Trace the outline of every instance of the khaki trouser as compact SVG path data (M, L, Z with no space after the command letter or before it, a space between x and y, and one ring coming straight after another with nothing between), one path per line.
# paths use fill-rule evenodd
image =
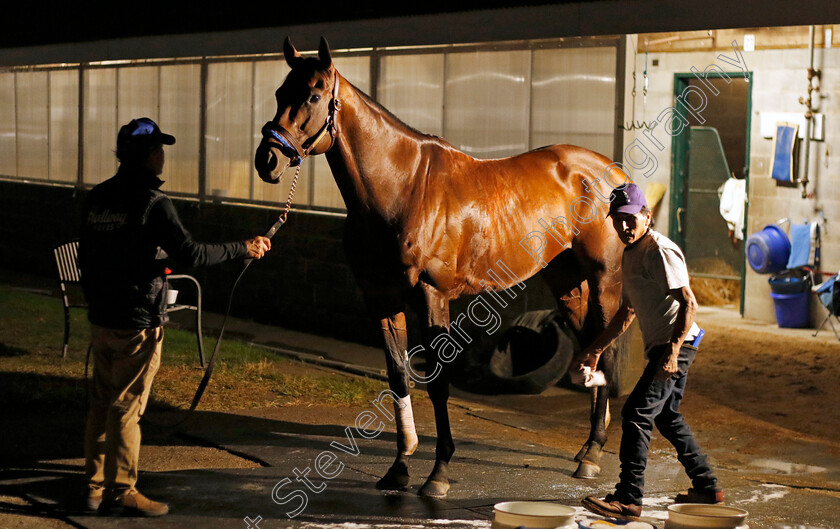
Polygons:
M115 497L119 497L135 489L137 479L141 434L138 422L145 411L154 377L159 369L163 338L163 328L132 330L120 330L91 325L91 354L93 358L93 369L90 405L85 438L86 475L91 491L104 489Z

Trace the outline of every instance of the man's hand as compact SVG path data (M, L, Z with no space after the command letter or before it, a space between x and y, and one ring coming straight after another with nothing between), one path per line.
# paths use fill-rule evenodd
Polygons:
M656 376L657 380L666 380L678 372L678 359L681 345L676 343L671 343L672 351L668 354L664 354L662 358L659 370Z
M263 236L258 236L254 238L246 241L246 245L248 257L258 259L264 256L265 253L270 250L271 246L270 239Z
M586 378L584 372L584 368L587 367L593 372L595 371L601 354L590 346L583 350L573 361L569 372L572 383L583 385Z

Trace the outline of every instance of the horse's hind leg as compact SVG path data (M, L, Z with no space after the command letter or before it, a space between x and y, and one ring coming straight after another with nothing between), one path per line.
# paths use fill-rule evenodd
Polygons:
M578 255L572 250L566 250L555 258L544 270L542 275L552 291L562 314L575 330L582 347L586 346L598 337L617 309L621 293L621 285L616 267L605 267L603 263ZM591 388L590 435L574 459L580 463L573 476L580 478L596 477L600 471L599 463L603 447L607 440L606 430L609 420L609 392L607 388ZM612 365L606 352L601 358L599 369L603 370L608 380L612 378Z
M612 346L600 356L598 368L603 371L609 385L604 387L596 387L591 390L590 436L574 459L580 463L572 476L578 478L595 478L600 472L600 462L603 447L608 439L606 431L610 421L609 410L610 387L616 384L615 356L616 348ZM596 266L594 271L587 276L589 287L589 307L583 331L588 343L597 338L618 309L621 298L621 284L618 278L618 272L605 270Z
M416 434L409 392L409 384L406 366L406 351L407 345L406 322L404 312L399 312L380 320L385 341L386 363L389 387L400 399L394 403L395 418L397 433L397 454L394 462L385 475L377 483L377 488L383 490L405 490L409 483L408 460L418 446L418 438Z
M595 387L591 390L590 427L590 436L574 458L579 464L572 477L581 478L595 478L600 472L600 462L603 447L606 443L607 439L606 429L610 422L609 409L609 391L607 387ZM599 362L599 368L603 369L603 365Z

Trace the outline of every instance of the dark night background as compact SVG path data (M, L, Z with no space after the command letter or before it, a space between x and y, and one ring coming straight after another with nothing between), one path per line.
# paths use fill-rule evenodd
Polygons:
M195 33L295 25L310 23L458 12L481 9L576 3L599 3L594 1L548 0L507 1L503 0L464 0L449 2L431 1L371 1L357 0L338 2L331 0L307 0L297 1L281 0L270 2L247 3L239 2L179 2L157 3L142 2L110 3L107 9L114 10L114 17L109 16L99 7L80 7L83 3L65 3L54 9L47 8L39 14L32 4L4 7L6 20L0 32L0 48L4 48L139 36Z

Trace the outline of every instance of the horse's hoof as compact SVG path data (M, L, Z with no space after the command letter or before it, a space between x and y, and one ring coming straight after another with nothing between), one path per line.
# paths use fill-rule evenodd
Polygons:
M436 498L443 498L447 496L450 486L448 482L435 481L429 480L419 489L418 494L419 496Z
M598 476L601 470L599 465L586 461L581 461L576 471L574 472L573 477L580 479L592 479Z
M377 482L376 487L378 490L401 491L407 490L409 479L408 468L404 465L395 463L381 479Z

